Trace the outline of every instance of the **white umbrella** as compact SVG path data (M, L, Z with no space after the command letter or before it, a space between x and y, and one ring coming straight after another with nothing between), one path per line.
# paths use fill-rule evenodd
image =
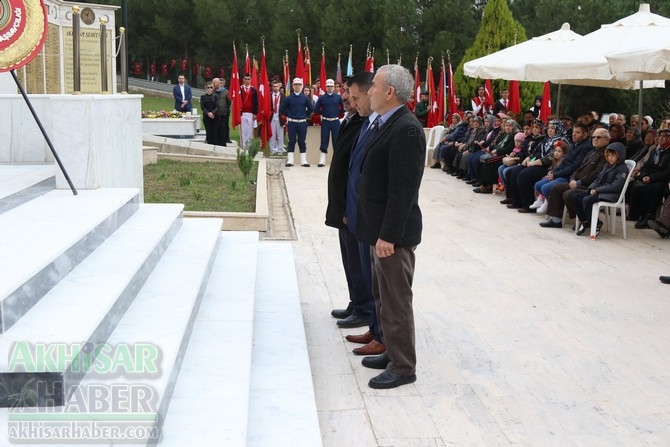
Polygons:
M650 12L649 4L641 4L638 12L610 24L602 25L600 29L584 36L578 41L573 42L556 51L550 61L529 61L526 69L530 76L537 76L537 73L552 73L548 78L554 82L608 87L631 88L635 85L634 79L629 76L621 74L613 74L608 61L605 55L615 51L622 51L647 45L651 42L667 41L667 37L670 33L670 19ZM656 82L656 86L663 87L663 82Z
M564 23L561 29L523 42L501 50L491 54L468 62L464 64L464 74L471 77L478 77L482 79L496 79L543 82L550 79L550 73L544 73L536 70L529 74L526 69L526 64L531 61L536 61L540 64L545 61L552 61L552 55L570 43L579 40L582 36L570 30L570 23Z
M666 43L654 42L654 46L650 46L624 51L616 51L606 55L612 73L620 77L629 77L632 79L670 79L670 34L668 34Z

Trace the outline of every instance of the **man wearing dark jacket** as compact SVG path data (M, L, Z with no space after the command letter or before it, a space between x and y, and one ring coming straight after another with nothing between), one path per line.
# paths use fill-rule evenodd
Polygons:
M351 328L370 325L373 330L363 336L365 340L357 338L353 341L368 343L374 338L372 332L379 332L371 324L371 319L374 312L374 300L372 296L371 273L371 263L367 247L360 243L351 229L347 216L348 184L352 149L359 137L360 129L367 117L362 117L351 100L349 91L353 81L368 88L371 83L372 73L363 73L355 76L347 82L343 92L343 102L348 114L341 126L335 145L328 178L328 204L326 214L326 225L338 228L344 272L348 283L350 302L346 309L335 309L331 312L332 316L339 319L338 327Z
M415 248L421 242L422 218L418 202L419 190L422 177L426 143L421 124L407 106L415 82L408 70L399 65L385 65L378 69L368 94L372 110L378 115L367 130L368 146L361 165L356 232L357 238L371 247L373 295L386 352L380 356L363 358L363 366L385 370L368 382L371 388L393 388L416 381L416 359L412 285L415 265Z
M592 208L594 203L601 201L615 202L619 199L628 175L628 167L625 163L626 146L619 142L609 144L605 151L605 158L607 162L594 181L590 184L586 190L573 194L571 198L573 207L580 222L580 226L577 230L577 235L583 234L587 228L591 228ZM598 235L602 226L602 221L598 220L595 235Z
M572 205L571 196L576 193L587 188L595 179L605 164L604 152L610 140L610 133L605 129L599 128L593 131L592 142L594 149L587 152L580 165L571 176L569 182L557 184L551 188L549 198L549 203L547 211L548 219L538 225L547 228L561 228L562 224L563 206L567 206L570 217L575 217L576 215Z

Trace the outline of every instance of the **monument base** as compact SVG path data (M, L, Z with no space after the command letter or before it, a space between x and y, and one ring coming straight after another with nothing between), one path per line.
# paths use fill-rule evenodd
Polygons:
M32 104L69 175L77 189L94 189L104 187L129 187L143 189L142 148L141 95L28 95ZM19 95L0 95L0 106L5 112L6 119L0 121L0 138L7 143L0 147L0 163L42 163L55 161L48 146L24 99ZM59 169L56 179L56 188L69 189L68 184Z

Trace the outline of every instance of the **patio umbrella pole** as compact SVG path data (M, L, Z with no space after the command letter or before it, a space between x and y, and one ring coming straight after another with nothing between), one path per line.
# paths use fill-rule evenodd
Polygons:
M643 102L643 80L639 80L639 93L638 114L638 129L642 130L641 129L641 122L643 118L642 112Z
M560 119L560 108L561 88L561 84L559 81L558 85L558 89L556 105L556 114L559 119Z

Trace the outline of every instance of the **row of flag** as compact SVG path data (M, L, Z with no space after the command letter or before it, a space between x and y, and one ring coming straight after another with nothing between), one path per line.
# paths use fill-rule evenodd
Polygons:
M427 92L429 100L429 109L426 126L430 128L438 125L450 117L446 116L458 111L452 65L449 58L445 65L444 57L441 57L438 89L435 89L434 77L432 67L432 56L428 61L424 86L422 87L417 55L414 66L415 92L413 107L419 99L422 92ZM272 116L268 75L264 42L263 41L260 71L259 75L256 60L251 59L247 48L243 73L250 73L253 87L259 92L259 109L257 120L261 129L262 146L264 147L271 136L270 123ZM230 87L232 106L232 125L235 129L241 122L241 112L240 81L236 48L233 44L234 52ZM304 50L298 35L298 50L295 69L295 77L303 79L304 85L312 85L311 62L309 48L306 43ZM521 107L518 81L513 80L508 83L510 95L508 109L519 115L521 111ZM551 110L549 82L545 82L540 117L546 125ZM283 59L283 81L288 96L291 92L292 79L290 72L288 50ZM327 77L324 45L322 48L319 75L322 87ZM374 73L374 49L367 48L365 70ZM486 102L492 106L494 101L491 79L486 79L485 84ZM346 75L351 77L354 73L352 62L352 46L350 46L347 65ZM335 79L337 83L342 83L343 77L339 55ZM325 94L325 90L321 89L316 95Z

